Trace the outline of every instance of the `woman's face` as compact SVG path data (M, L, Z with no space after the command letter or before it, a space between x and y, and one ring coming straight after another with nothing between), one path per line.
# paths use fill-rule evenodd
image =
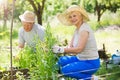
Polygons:
M80 22L83 21L83 16L78 12L72 12L69 16L69 18L70 22L74 25L79 25Z
M22 22L23 27L26 32L28 32L32 30L33 26L34 23L30 22Z

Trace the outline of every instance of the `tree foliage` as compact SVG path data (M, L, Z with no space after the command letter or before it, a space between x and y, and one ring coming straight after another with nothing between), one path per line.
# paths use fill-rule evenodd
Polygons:
M37 16L38 23L42 25L42 16L44 8L44 5L46 0L27 0L32 6L34 10L34 11Z
M86 9L88 12L92 12L96 13L98 17L97 21L99 22L102 15L106 10L108 10L112 12L116 12L120 7L120 1L118 0L85 0L84 3L86 5L84 5Z
M29 10L34 11L37 17L37 20L39 24L42 24L43 21L48 22L46 21L51 21L51 20L53 17L54 16L58 13L60 13L67 9L70 5L75 4L80 5L85 8L88 12L93 13L95 13L98 17L97 16L97 21L100 21L100 19L103 14L106 10L108 10L112 12L116 12L119 8L120 10L120 0L64 0L66 1L62 0L16 0L15 9L14 19L17 20L18 20L19 15L23 13L24 11ZM12 4L11 1L13 0L8 0L8 4L6 9L4 11L2 6L2 9L1 7L0 17L3 18L4 22L5 25L8 19L9 21L11 18L11 7L12 9L11 4Z
M47 0L45 4L45 10L43 16L44 16L43 19L48 22L53 18L53 16L57 15L57 13L61 13L63 11L69 6L71 2L68 1L70 0L63 1L65 0Z

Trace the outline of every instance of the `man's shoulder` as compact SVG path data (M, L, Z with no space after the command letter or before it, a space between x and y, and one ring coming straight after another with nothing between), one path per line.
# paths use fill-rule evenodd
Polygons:
M36 29L44 29L44 27L42 25L35 23L34 26Z
M25 32L22 26L20 29L19 27L19 30L18 35L23 36L24 36L24 32Z

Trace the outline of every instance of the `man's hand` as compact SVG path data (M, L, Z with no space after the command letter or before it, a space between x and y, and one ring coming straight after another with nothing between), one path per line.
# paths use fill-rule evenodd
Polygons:
M64 53L64 47L57 46L53 46L52 49L54 53Z

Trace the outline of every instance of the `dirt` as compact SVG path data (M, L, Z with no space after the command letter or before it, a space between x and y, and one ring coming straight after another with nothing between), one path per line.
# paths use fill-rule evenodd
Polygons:
M23 77L27 79L28 77L29 79L29 72L28 74L29 70L30 69L15 69L17 70L13 70L13 80L17 80L15 79L19 80L17 79L19 74L19 76L25 76ZM10 70L6 71L0 72L0 80L2 79L3 80L10 80L11 76L11 71Z

